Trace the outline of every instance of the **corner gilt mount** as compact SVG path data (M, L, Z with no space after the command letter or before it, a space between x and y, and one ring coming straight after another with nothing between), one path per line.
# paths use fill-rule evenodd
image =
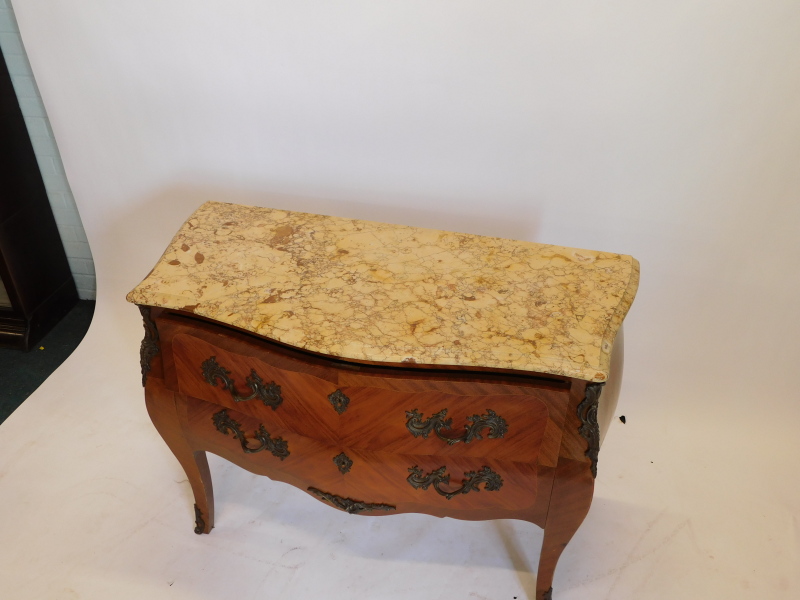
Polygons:
M604 383L589 383L586 387L584 399L580 403L577 408L577 414L581 422L579 430L580 435L587 441L588 447L584 455L589 458L591 463L591 473L596 479L597 473L597 465L600 443L600 434L597 416L599 399Z
M147 377L151 369L151 361L160 351L159 334L156 325L151 316L151 306L138 305L144 324L145 334L140 346L140 363L142 378L142 385L146 386Z

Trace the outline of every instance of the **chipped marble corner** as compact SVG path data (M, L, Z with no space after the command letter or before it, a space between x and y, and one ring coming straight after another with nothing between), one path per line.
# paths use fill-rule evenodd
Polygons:
M624 319L631 307L638 289L640 277L640 265L637 259L630 257L631 263L631 271L627 286L619 303L606 328L601 340L598 372L592 377L586 377L586 379L595 382L605 382L610 374L611 358L616 337L620 330Z

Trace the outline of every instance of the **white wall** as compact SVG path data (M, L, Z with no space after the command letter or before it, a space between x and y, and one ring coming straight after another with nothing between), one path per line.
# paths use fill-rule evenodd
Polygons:
M796 598L798 482L786 477L800 452L795 431L800 411L794 379L800 350L800 240L800 4L794 1L676 0L672 2L406 1L140 0L136 2L25 0L14 5L24 41L94 253L98 277L98 321L106 324L89 343L111 334L134 367L139 314L122 297L147 273L181 222L200 202L212 198L629 253L642 261L641 287L626 324L626 371L619 408L629 421L608 434L601 459L619 476L598 478L599 498L621 498L614 545L599 554L614 563L590 582L612 597L742 597L745 587L765 598Z
M0 43L29 133L45 186L80 298L94 300L96 291L95 270L87 238L68 182L66 178L57 145L22 43L12 7L7 0L0 0Z
M798 351L798 288L795 267L800 251L796 233L800 224L800 73L795 66L800 47L800 5L791 1L568 2L305 2L146 0L133 3L62 3L49 0L29 0L16 6L22 33L95 254L102 290L119 295L146 273L167 241L168 231L205 196L272 204L276 195L290 195L293 208L630 253L642 262L642 288L630 317L628 384L646 404L653 381L704 386L709 404L730 407L729 396L759 394L764 380L740 373L770 373L771 398L786 398ZM142 208L165 228L136 246L127 265L104 263L103 244L123 241L104 237ZM167 200L187 199L174 214Z

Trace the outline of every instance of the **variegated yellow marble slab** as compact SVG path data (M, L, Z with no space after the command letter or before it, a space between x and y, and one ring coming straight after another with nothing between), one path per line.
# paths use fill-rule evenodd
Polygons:
M152 272L126 298L132 303L183 310L306 350L342 358L369 361L512 369L568 376L598 382L607 380L613 340L634 298L639 281L639 263L631 256L265 208L210 202L200 207L183 225Z

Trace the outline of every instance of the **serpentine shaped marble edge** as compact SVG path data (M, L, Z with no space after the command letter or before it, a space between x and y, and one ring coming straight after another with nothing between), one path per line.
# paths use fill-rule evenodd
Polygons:
M639 263L631 256L274 209L208 201L185 222L151 273L126 298L133 303L186 311L299 348L331 356L364 361L511 369L561 375L599 382L607 380L613 341L638 289Z

